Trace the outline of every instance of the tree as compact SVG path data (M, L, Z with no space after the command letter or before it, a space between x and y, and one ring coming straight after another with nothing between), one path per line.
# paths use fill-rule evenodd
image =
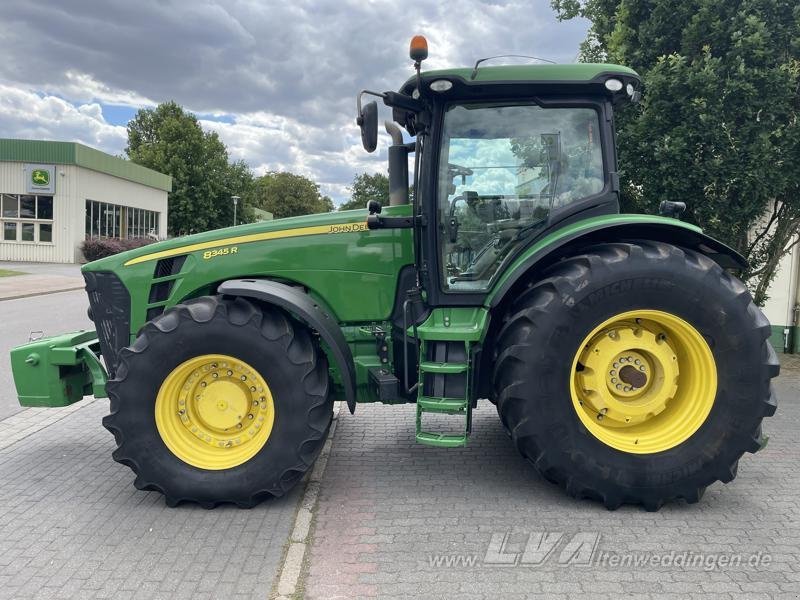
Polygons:
M254 221L254 214L251 208L255 205L256 195L256 187L254 175L246 162L240 160L229 164L225 172L223 180L223 194L217 208L215 220L218 227L226 227L233 224L234 216L234 209L231 197L239 196L236 213L236 224L248 223Z
M320 193L319 185L303 176L287 172L270 172L256 179L254 201L255 205L272 213L275 218L281 218L309 214L329 212L334 208L332 200Z
M338 210L362 209L366 207L368 201L375 200L382 204L387 204L389 199L389 181L387 176L381 173L371 174L363 173L354 177L351 189L351 199L340 206Z
M215 132L204 132L196 117L174 102L166 102L152 109L141 109L127 125L128 139L126 153L133 162L172 176L173 188L169 196L168 230L171 236L202 231L233 224L231 195L251 196L252 175L244 162L229 164L227 149ZM241 222L249 217L245 202L240 205Z
M581 50L581 60L602 60L629 65L643 76L645 94L642 104L619 114L618 125L623 202L625 209L654 211L661 199L687 201L687 218L741 252L751 263L744 276L758 304L763 304L780 260L796 242L800 219L800 69L800 8L794 0L688 0L678 3L667 0L551 0L560 19L583 16L593 23Z

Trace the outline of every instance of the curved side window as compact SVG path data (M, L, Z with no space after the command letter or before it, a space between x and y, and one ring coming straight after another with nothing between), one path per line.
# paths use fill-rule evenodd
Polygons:
M545 108L535 105L483 105L453 105L445 113L439 168L439 232L444 289L454 291L475 291L485 289L501 261L518 244L545 225L551 211L599 193L603 190L605 180L597 110L589 108Z

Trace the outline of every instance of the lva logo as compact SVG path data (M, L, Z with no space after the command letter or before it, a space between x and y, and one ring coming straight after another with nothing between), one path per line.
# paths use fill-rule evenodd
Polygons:
M574 566L591 565L600 540L600 534L596 532L579 532L571 535L560 532L533 532L528 535L507 533L493 533L483 561L483 565L504 566L539 566L550 560L555 560L557 564Z

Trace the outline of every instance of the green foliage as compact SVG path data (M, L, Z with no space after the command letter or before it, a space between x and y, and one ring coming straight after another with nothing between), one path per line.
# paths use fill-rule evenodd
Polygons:
M669 0L552 0L551 4L562 20L582 16L593 23L581 50L583 60L605 60L630 66L643 76L645 95L642 104L617 114L624 207L628 210L653 212L662 199L686 201L688 208L686 218L745 254L751 266L745 276L757 303L763 304L779 261L795 242L800 223L800 79L800 5L790 0L688 0L676 3Z
M233 203L231 199L233 195L240 196L236 212L236 225L252 222L256 219L252 209L256 204L256 187L254 175L245 161L240 160L229 164L224 174L223 183L223 193L220 201L217 206L217 221L222 227L233 225L234 213Z
M252 218L246 204L253 194L253 177L248 167L242 162L230 164L226 147L215 132L204 132L196 117L174 102L166 102L153 109L141 109L127 126L128 138L126 153L133 162L172 176L173 189L169 196L168 232L172 235L191 233L233 225L231 195L240 195L244 200L239 202L238 223Z
M389 198L389 183L388 176L381 173L371 174L367 173L363 173L355 176L351 189L351 199L340 206L338 210L362 209L366 207L368 201L375 200L379 202L383 205L388 204Z
M334 208L332 200L327 196L321 195L318 184L303 176L287 172L269 172L255 180L254 205L274 214L274 219L309 214L331 212Z

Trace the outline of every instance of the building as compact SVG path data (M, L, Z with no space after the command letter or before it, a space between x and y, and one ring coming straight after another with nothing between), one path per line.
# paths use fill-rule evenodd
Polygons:
M78 143L30 140L0 139L0 260L68 263L81 261L80 244L87 237L133 238L138 237L165 238L167 229L167 197L172 185L171 177Z
M800 353L800 329L798 320L800 315L800 246L795 245L792 249L781 261L774 278L767 293L768 298L764 305L763 310L770 322L772 327L771 343L777 352Z

